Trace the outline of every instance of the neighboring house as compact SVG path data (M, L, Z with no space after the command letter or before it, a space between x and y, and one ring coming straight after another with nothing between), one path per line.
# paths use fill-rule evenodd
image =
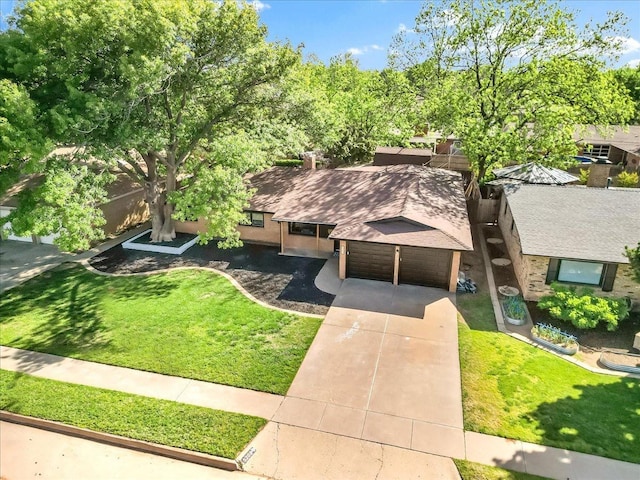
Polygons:
M146 221L149 217L148 207L145 201L143 189L124 174L116 174L116 180L106 187L108 200L98 207L102 210L107 223L102 227L106 236L114 235L142 222ZM17 207L17 194L26 188L35 186L40 180L38 176L29 176L24 178L9 189L0 199L0 217L8 216L13 209ZM56 236L52 235L42 237L38 236L20 237L15 235L3 233L3 238L27 242L52 244ZM3 226L3 230L10 228L10 223Z
M466 209L461 175L451 171L414 166L400 165L391 167L368 167L326 170L307 170L276 167L250 177L251 186L256 189L247 214L251 225L237 227L243 240L278 245L282 254L321 257L339 256L339 278L354 277L401 283L434 286L455 291L461 252L474 249ZM202 223L178 223L177 230L196 232Z
M627 168L637 170L640 166L640 126L609 126L601 133L592 125L577 128L574 133L573 137L577 144L582 147L580 152L593 157L602 157L606 158L614 164L623 163Z
M598 295L630 298L637 306L640 302L640 284L634 282L628 259L623 255L625 246L635 247L640 239L640 189L602 188L577 186L523 185L506 186L501 202L498 222L513 264L514 270L525 299L535 300L550 292L549 285L554 282L593 287Z

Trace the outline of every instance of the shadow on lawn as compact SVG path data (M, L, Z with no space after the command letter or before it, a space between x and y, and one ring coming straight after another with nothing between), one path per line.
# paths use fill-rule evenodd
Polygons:
M543 436L542 443L559 448L640 464L640 380L622 378L615 383L594 385L574 385L580 392L578 398L567 397L551 402L542 403L533 411L526 415L527 419L538 424ZM536 455L543 455L539 452L526 453L526 460L518 455L500 465L504 468L518 470L524 459L529 464L543 464L552 471L570 468L575 459L568 461L561 455L545 455L542 459L534 460ZM629 473L640 474L640 465L626 466L622 465L623 470L629 468ZM634 478L621 472L610 471L610 478ZM577 470L567 472L561 477L574 478L582 478ZM583 470L582 476L590 472ZM589 469L592 464L585 464ZM599 472L593 471L596 476Z
M30 280L22 285L4 293L0 303L0 325L9 325L17 316L26 315L32 311L47 317L27 321L32 324L37 323L30 331L10 340L9 345L25 350L49 353L62 356L68 356L80 351L105 347L109 345L108 330L104 324L101 312L102 302L106 297L117 299L130 299L138 297L153 298L166 296L177 287L177 282L163 276L117 278L111 278L97 275L74 263L65 263ZM32 371L48 364L55 363L56 359L41 359L29 351L16 357L25 371Z

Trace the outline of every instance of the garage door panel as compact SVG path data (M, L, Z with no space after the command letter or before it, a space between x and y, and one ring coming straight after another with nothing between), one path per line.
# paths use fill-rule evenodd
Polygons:
M432 286L443 288L448 288L452 258L452 252L445 250L432 249L415 247L402 247L399 277L399 283Z
M347 276L352 277L388 281L393 281L395 248L391 245L376 244L363 242L348 242L347 270Z

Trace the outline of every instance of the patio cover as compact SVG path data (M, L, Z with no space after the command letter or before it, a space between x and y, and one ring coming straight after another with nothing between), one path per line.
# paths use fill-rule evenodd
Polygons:
M571 183L580 179L562 170L544 166L531 162L532 163L521 164L493 170L494 175L498 178L506 178L519 181L530 184L534 184L561 185Z

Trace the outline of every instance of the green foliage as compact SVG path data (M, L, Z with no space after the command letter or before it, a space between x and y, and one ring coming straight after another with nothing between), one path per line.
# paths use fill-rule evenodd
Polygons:
M238 143L249 139L259 159L267 152L281 153L290 142L304 143L289 122L283 122L277 108L281 103L282 80L290 67L299 61L299 55L288 46L267 42L265 30L253 6L233 0L214 2L207 0L161 0L108 2L89 0L31 0L18 7L14 28L0 34L0 71L26 91L38 110L39 127L58 143L84 145L95 161L122 171L145 188L151 214L154 240L166 239L173 231L173 202L183 195L189 198L192 210L212 213L210 232L203 232L202 241L217 235L235 244L234 227L248 195L242 177L248 170L265 167L267 162L247 162L246 150L235 149L211 151L217 142ZM183 192L176 192L178 178L192 178L181 186ZM204 187L203 181L230 183ZM84 245L65 242L73 250ZM189 188L198 190L190 195L183 191ZM178 210L188 209L182 201ZM29 216L29 210L22 209L22 215Z
M0 409L19 414L56 421L86 429L234 459L265 424L266 420L250 416L108 390L81 385L71 384L23 374L0 370Z
M612 74L602 71L601 59L616 53L617 43L607 40L614 37L626 20L619 14L613 14L602 24L581 32L576 28L573 14L560 9L557 4L536 0L479 2L472 0L447 0L443 2L425 2L410 32L401 32L394 40L391 63L398 68L405 68L423 100L423 118L434 128L446 135L453 134L462 140L462 150L469 159L474 174L481 181L493 169L515 161L521 163L534 161L562 168L577 151L572 135L576 125L622 123L632 116L633 105L625 90L614 79Z
M284 167L300 167L304 164L302 160L294 159L279 159L281 160L276 160L274 163L275 166Z
M417 109L414 90L403 73L391 70L375 71L364 71L359 69L356 61L350 55L333 58L327 68L324 64L309 63L304 65L300 75L306 78L304 85L314 96L313 109L324 116L324 129L315 146L324 150L339 163L354 164L371 161L376 145L399 145L414 133Z
M634 278L636 282L640 283L640 242L638 242L638 246L635 248L625 247L625 251L624 255L629 259L630 265L633 272Z
M614 78L625 88L635 105L635 111L633 116L630 120L631 124L640 125L640 66L639 64L636 68L624 67L613 71Z
M70 163L67 158L54 156L48 159L40 176L34 177L31 182L36 185L18 193L18 207L0 221L0 225L11 221L11 231L15 234L21 236L35 235L44 236L51 234L57 235L53 242L63 251L84 250L88 249L93 241L102 238L103 234L101 228L106 222L99 206L107 200L105 186L113 180L114 176L107 171L95 172L86 164Z
M38 162L50 148L50 144L46 141L37 125L37 111L35 103L29 98L29 94L24 87L17 85L7 79L0 79L0 194L17 181L20 175L36 171L39 167Z
M586 185L588 181L590 173L590 169L586 168L588 169L581 169L579 175L579 183L582 185Z
M523 300L520 296L516 296L512 297L508 297L502 301L505 314L509 317L514 319L523 320L527 317L527 313L526 306Z
M622 187L632 188L637 187L640 179L638 173L633 172L629 172L623 171L617 177L617 186Z
M565 286L554 282L551 287L554 293L541 297L538 303L538 307L548 311L552 317L563 321L570 322L579 329L593 329L600 323L604 323L609 331L617 330L619 322L628 317L629 313L629 307L625 299L599 297L595 295L593 289L585 287Z

